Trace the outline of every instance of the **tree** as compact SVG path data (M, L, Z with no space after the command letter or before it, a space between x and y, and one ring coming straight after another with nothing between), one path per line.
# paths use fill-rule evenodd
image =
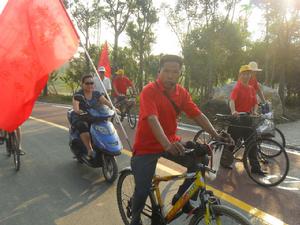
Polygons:
M91 65L87 67L86 66L86 60L85 56L86 56L85 52L80 52L78 57L73 57L65 71L65 74L59 78L71 89L72 93L73 95L80 85L81 83L81 77L85 74L94 74L95 72ZM92 59L94 65L96 65L98 61L100 48L99 47L95 45L91 45L88 50L88 52Z
M210 41L208 42L209 46L207 46L206 52L209 56L206 66L208 70L206 72L208 73L207 88L207 94L211 93L212 91L214 80L217 79L216 75L214 72L215 65L214 64L214 59L217 55L217 50L214 42L217 41L216 31L221 23L224 27L229 22L230 14L232 14L231 18L233 18L235 10L237 4L241 0L224 0L220 1L214 0L209 1L205 0L177 0L177 4L174 8L164 5L164 9L168 19L168 23L173 31L176 35L180 43L182 50L183 56L185 51L189 48L189 37L193 31L198 30L199 33L206 28L206 32L210 32L209 37ZM184 73L184 83L185 87L189 89L190 83L191 78L189 73Z
M120 34L125 30L128 21L130 16L134 10L135 0L104 0L105 4L103 13L104 17L109 24L113 27L114 33L114 38L113 59L113 68L117 66L118 60L118 42Z
M64 2L66 7L70 10L73 17L80 31L80 32L84 37L84 45L85 49L89 49L90 47L90 35L91 31L96 29L98 24L99 24L102 14L102 9L100 6L100 0L85 1L83 0L65 0ZM85 62L84 71L87 72L89 71L90 64L89 60L87 56L85 56Z
M236 78L238 69L244 60L246 56L242 49L246 42L246 38L241 31L240 25L236 23L232 24L228 23L223 26L223 21L215 22L215 30L212 32L213 27L210 26L202 28L194 29L189 36L187 43L184 47L183 56L184 54L184 62L186 70L186 73L190 74L191 83L191 87L195 90L195 94L199 94L202 99L210 95L210 90L208 84L211 77L210 71L215 75L214 77L212 86L217 86L225 83L229 78ZM213 70L212 72L209 64L211 55L210 56L211 46L214 45L215 53L214 51L215 56L213 59ZM215 38L212 41L211 34L214 31Z
M150 55L151 49L151 45L155 39L154 34L152 30L154 24L158 21L157 12L153 5L152 0L144 0L142 1L140 0L136 2L136 6L133 15L133 20L129 22L126 30L128 35L130 39L130 44L134 53L137 58L139 63L139 67L137 85L139 87L140 91L144 85L145 81L145 67L144 62L145 58Z

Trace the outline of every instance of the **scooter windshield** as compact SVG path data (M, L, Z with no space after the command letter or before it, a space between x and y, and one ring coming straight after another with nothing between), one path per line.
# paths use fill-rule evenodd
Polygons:
M101 105L96 107L91 108L88 110L91 116L95 117L96 118L108 118L113 116L114 115L114 111L109 108L109 107L105 105Z

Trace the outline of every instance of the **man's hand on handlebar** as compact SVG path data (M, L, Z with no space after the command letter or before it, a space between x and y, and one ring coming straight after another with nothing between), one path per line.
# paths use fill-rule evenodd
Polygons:
M219 136L215 138L217 141L225 142L226 143L232 145L236 144L235 143L230 134L227 133L223 131L220 133L219 132Z
M183 145L179 142L176 142L172 143L167 147L165 151L171 154L172 155L176 156L179 155L184 155L185 149Z
M237 111L233 111L232 114L234 117L239 117L239 113Z

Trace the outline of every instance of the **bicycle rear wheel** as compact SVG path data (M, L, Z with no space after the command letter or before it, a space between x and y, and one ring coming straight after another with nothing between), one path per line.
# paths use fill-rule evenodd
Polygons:
M286 146L286 140L284 135L281 130L280 130L277 128L275 128L275 137L271 138L273 139L283 146L284 149Z
M13 155L14 164L16 172L17 171L19 171L20 167L20 155L19 142L15 132L13 132L9 134L9 140L11 148L11 152Z
M11 151L12 153L11 149L11 145L9 137L7 133L6 134L5 140L6 144L5 143L6 147L6 152L8 157L12 156L11 155Z
M243 159L243 163L247 173L252 180L258 184L262 186L267 187L275 186L279 184L284 180L288 173L289 169L289 159L287 154L285 150L279 143L274 140L270 139L265 139L265 141L268 141L269 145L258 145L257 143L253 144L245 151ZM251 170L250 155L250 151L255 148L257 148L257 161L262 171L266 172L264 175L255 173ZM268 154L264 153L268 152Z
M235 225L251 225L251 222L245 217L235 210L226 206L222 205L211 205L211 213L210 224ZM190 225L202 225L206 224L205 222L204 215L199 214L195 214L197 215L194 215L189 224Z
M119 211L121 215L121 217L125 225L129 225L131 221L132 217L132 199L134 192L135 184L133 175L131 170L127 170L127 171L122 172L118 180L117 187L117 200ZM145 207L141 215L142 225L151 225L152 223L152 201L151 203L149 196L148 198Z

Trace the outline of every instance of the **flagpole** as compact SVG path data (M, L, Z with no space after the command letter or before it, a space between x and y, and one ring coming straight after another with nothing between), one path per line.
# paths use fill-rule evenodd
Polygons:
M133 150L127 134L118 115L110 97L107 91L101 78L100 77L96 68L87 50L83 44L80 37L77 33L79 39L80 44L88 58L89 61L96 75L100 81L100 84L106 95L109 101L112 106L117 121L120 125L123 132L128 145L131 151ZM74 21L76 23L76 19L75 19L71 13L69 14L61 1L60 1L67 15L70 20L71 24L73 24L75 31L77 32L77 27L79 27L75 24L76 26L74 26L73 22ZM72 22L71 17L73 20L73 21Z

